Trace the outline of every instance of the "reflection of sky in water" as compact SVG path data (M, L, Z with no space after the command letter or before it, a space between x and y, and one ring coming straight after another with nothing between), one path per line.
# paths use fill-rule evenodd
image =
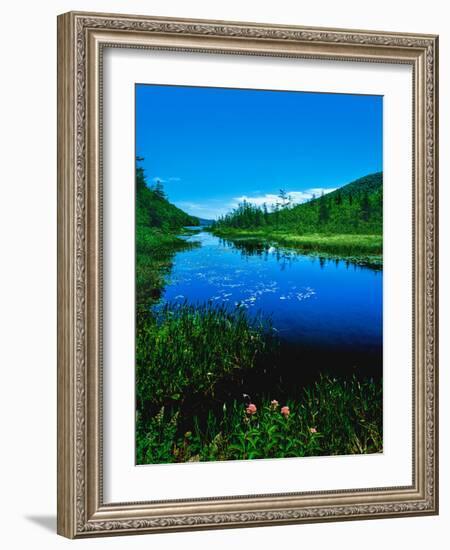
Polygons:
M173 268L163 295L163 301L198 303L209 301L235 308L238 304L249 312L262 313L270 317L274 326L280 335L292 340L328 344L335 346L381 347L382 331L382 272L332 260L323 262L314 257L288 252L273 247L250 255L207 233L201 233L189 239L201 241L202 247L178 253L174 256Z

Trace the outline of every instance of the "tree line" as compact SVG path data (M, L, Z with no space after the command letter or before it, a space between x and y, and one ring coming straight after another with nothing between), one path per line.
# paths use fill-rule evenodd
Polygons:
M313 196L309 201L296 205L285 190L280 189L277 200L272 206L265 203L260 206L244 201L229 213L219 218L216 222L214 227L218 229L257 229L266 228L270 230L289 230L299 234L312 232L323 233L382 233L382 207L383 203L382 182L382 173L367 176L349 184L331 193L317 197Z

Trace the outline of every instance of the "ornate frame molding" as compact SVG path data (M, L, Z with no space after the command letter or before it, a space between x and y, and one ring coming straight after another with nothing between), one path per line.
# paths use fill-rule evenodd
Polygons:
M58 17L58 533L71 538L98 535L208 528L216 528L434 514L438 513L437 378L437 73L437 36L209 21L71 12ZM406 63L413 66L414 110L414 351L414 466L412 486L309 493L137 503L104 504L102 497L101 368L102 358L102 309L101 176L102 172L101 129L102 49L107 46L222 53L354 60L372 62Z

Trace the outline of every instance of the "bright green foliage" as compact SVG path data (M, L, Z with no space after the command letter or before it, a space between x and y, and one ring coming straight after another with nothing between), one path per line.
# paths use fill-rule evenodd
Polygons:
M165 233L159 230L149 227L141 226L136 226L136 259L135 270L136 290L136 309L147 311L151 305L158 301L166 280L171 268L173 255L178 251L184 250L198 246L196 242L189 242L181 239L171 232Z
M141 434L142 426L139 412L137 412L137 420L136 455L138 464L155 463L167 463L166 457L173 455L173 442L176 438L177 432L177 425L179 414L178 412L174 413L170 418L166 418L165 410L163 406L157 415L149 420L146 426L147 432L143 438Z
M143 168L137 166L136 171L136 227L150 227L154 229L158 229L164 232L180 230L184 226L193 226L199 224L198 218L189 215L169 202L166 198L162 183L159 181L152 187L148 186L144 173Z
M272 242L296 248L300 248L306 251L340 252L344 255L348 255L360 251L370 254L376 254L380 252L382 247L382 235L367 235L359 234L355 235L347 234L337 234L329 235L319 234L293 235L286 231L270 231L266 230L248 231L235 231L232 229L222 229L216 231L218 236L231 239L238 238L242 241L253 241L267 242L268 246Z
M278 230L267 227L254 230L223 227L214 229L214 234L232 242L238 248L242 248L259 245L261 249L268 248L274 245L280 245L289 249L295 249L305 253L327 258L343 259L355 263L377 267L382 266L382 253L383 239L382 235L344 234L322 234L318 233L297 235L287 230Z
M151 313L142 312L138 316L136 340L137 409L141 411L142 418L148 417L149 412L165 404L182 403L187 396L201 395L201 399L214 396L217 383L225 378L231 383L245 371L253 368L273 346L269 325L256 321L251 321L240 307L230 313L224 306L215 306L208 304L195 306L184 304L171 307L168 305L156 316Z
M272 212L267 213L267 206L260 207L244 202L231 212L217 221L213 229L221 230L225 228L248 229L269 228L275 230L288 231L292 234L299 235L315 233L330 234L382 234L382 209L383 200L382 173L378 172L361 178L342 187L333 192L295 206L291 205L284 191L280 190L280 201L272 207Z
M382 390L381 383L370 380L361 381L356 378L338 380L322 376L315 384L300 391L297 400L279 404L267 399L255 403L256 412L250 415L245 405L236 401L224 405L219 416L210 412L202 426L197 418L193 418L191 429L177 430L180 416L178 408L167 410L163 407L149 422L146 430L140 432L137 449L137 463L168 463L175 462L318 456L382 452ZM289 414L282 407L289 407Z
M183 305L155 309L170 269L174 253L196 245L178 237L190 225L198 225L199 221L168 202L161 182L148 187L142 168L136 169L136 459L138 464L363 453L382 451L382 390L380 382L322 378L308 389L292 389L292 400L275 407L271 402L277 395L255 398L256 413L247 413L244 404L235 399L246 372L262 372L274 364L278 343L268 323L249 319L243 310L231 311L211 304ZM382 244L381 229L381 209L382 197L381 174L374 174L306 204L292 207L286 193L280 189L280 203L271 213L265 204L261 209L245 203L232 215L218 222L212 230L226 238L253 238L266 244L273 242L319 254L329 253L347 257L363 254L368 258L380 258ZM289 415L280 414L282 405L289 406Z
M198 225L198 219L187 214L172 204L166 199L162 183L158 181L154 187L148 187L143 169L137 165L136 170L136 301L137 309L147 310L150 305L159 299L160 293L164 285L164 280L171 267L171 260L175 252L196 245L180 239L177 235L183 232L183 226L189 226Z

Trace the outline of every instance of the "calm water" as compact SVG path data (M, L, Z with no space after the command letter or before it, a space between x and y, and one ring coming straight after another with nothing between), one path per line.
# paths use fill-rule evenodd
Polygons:
M360 266L343 261L325 260L275 247L241 243L233 244L203 231L187 239L199 242L202 246L175 254L171 275L162 297L164 302L179 302L202 303L208 301L234 308L238 305L245 308L250 315L262 314L271 318L272 324L289 350L297 349L303 358L307 349L312 353L311 358L321 363L318 367L324 367L328 362L339 363L372 369L372 373L381 374L382 340L382 271Z

